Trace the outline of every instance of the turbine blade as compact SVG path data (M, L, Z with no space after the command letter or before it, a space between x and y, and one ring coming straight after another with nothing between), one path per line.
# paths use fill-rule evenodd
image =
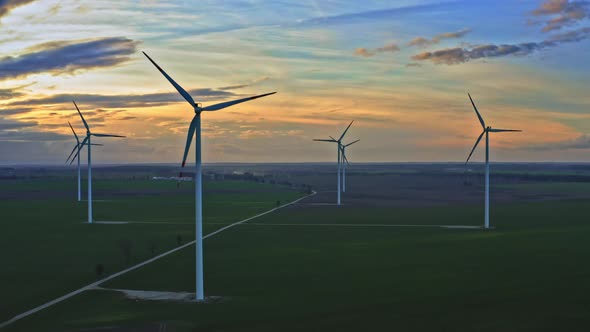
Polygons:
M495 129L493 128L488 131L493 132L522 132L522 130L503 129Z
M352 124L353 124L354 120L352 121L351 122L345 130L340 137L338 141L341 141L342 139L345 135L348 130Z
M70 122L68 120L68 123L73 133L78 144L80 143L79 139L72 126Z
M343 154L343 158L347 165L351 165L350 164L346 156L344 155L346 154Z
M195 107L196 105L195 101L193 99L188 92L184 89L171 78L158 64L149 57L146 53L142 51L142 52L148 59L163 75L176 89L184 98L191 106Z
M188 154L194 133L195 133L197 116L195 115L192 120L189 126L187 137L187 139L181 167L184 167L185 165ZM182 173L180 173L180 177L182 177Z
M116 135L108 134L92 133L91 134L92 136L103 137L115 137L124 138L127 136Z
M478 144L481 140L484 134L485 134L485 129L480 135L476 141L474 146L469 155L465 163L465 165L467 164L470 159L470 158L475 150Z
M85 127L88 130L86 131L90 131L89 127L86 121L82 115L76 103L75 102L74 100L73 102L83 122Z
M343 146L347 147L355 143L360 141L360 139L358 139L354 141Z
M82 150L82 146L86 144L88 140L88 135L82 142L79 146L79 147L76 153L72 158L70 162L70 166L71 165L81 151Z
M485 129L486 128L485 123L482 117L478 111L478 110L472 98L468 92L468 94L469 98L477 115L479 120L481 124L483 129Z
M92 143L89 145L96 146L103 146L105 145L101 144ZM87 145L89 144L84 144Z
M337 143L337 141L335 140L319 139L313 139L313 141L329 142L332 142Z
M263 97L271 95L277 93L275 92L270 92L272 93L267 93L250 97L240 99L216 104L205 107L202 108L203 111L214 111L222 109L236 104Z
M66 163L68 162L70 158L76 150L77 149L79 148L79 143L77 143L74 147L66 160L65 164Z

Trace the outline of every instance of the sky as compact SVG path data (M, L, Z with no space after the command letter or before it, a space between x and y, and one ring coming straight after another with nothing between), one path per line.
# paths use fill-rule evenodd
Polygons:
M424 0L376 1L313 0L141 1L90 1L0 0L0 164L63 164L75 143L68 120L81 137L86 132L71 100L75 100L94 132L124 135L128 138L96 138L92 142L105 144L93 149L93 163L180 163L193 110L141 52L145 51L203 106L273 91L277 94L202 115L203 162L333 162L337 152L335 144L311 141L340 135L351 120L355 121L343 141L361 140L346 151L348 159L353 162L464 162L482 129L466 93L470 92L487 125L497 128L522 129L523 133L492 133L489 141L493 161L535 162L590 161L590 1L543 0L465 1L436 2ZM472 159L482 161L484 149L481 144Z

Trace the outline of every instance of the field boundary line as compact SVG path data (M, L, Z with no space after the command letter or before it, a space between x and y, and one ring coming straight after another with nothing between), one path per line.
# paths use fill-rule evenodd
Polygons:
M0 329L9 325L15 322L63 301L88 290L95 288L105 282L116 278L126 273L130 272L153 262L159 259L181 250L196 243L196 239L181 246L177 247L159 255L145 261L123 270L71 292L25 312L17 315L7 321L0 323ZM302 200L317 194L318 193L312 190L312 193L291 202L279 206L249 218L230 224L204 236L203 235L203 240L218 234L223 231L251 220L265 215L288 206L295 204Z
M483 226L469 225L431 225L415 224L417 225L409 224L357 224L335 223L319 223L315 224L307 223L247 223L247 225L262 226L328 226L351 227L402 227L409 228L413 227L420 228L436 228L459 229L479 229Z

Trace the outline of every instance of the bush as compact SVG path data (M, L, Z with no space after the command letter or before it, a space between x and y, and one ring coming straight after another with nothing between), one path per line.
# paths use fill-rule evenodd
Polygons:
M148 246L149 252L150 250L151 255L155 255L155 253L157 246L155 242L150 242Z
M125 265L129 265L131 261L131 256L133 244L131 240L125 238L121 240L120 239L119 246L121 251L125 261Z
M104 272L104 266L101 264L97 264L95 268L95 270L97 277L101 277Z

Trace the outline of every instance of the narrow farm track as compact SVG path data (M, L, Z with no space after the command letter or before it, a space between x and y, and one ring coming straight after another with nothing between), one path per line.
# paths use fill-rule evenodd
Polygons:
M17 315L7 321L0 323L0 329L47 308L64 301L85 291L93 289L105 282L116 278L122 275L137 269L153 262L192 245L197 241L194 240L183 245L166 252L140 263L124 270L120 271L102 279L92 283L32 309ZM309 197L316 195L315 190L312 193L296 200L282 205L262 213L228 225L208 234L203 236L203 240L218 234L235 226L239 225L281 209L295 204Z

